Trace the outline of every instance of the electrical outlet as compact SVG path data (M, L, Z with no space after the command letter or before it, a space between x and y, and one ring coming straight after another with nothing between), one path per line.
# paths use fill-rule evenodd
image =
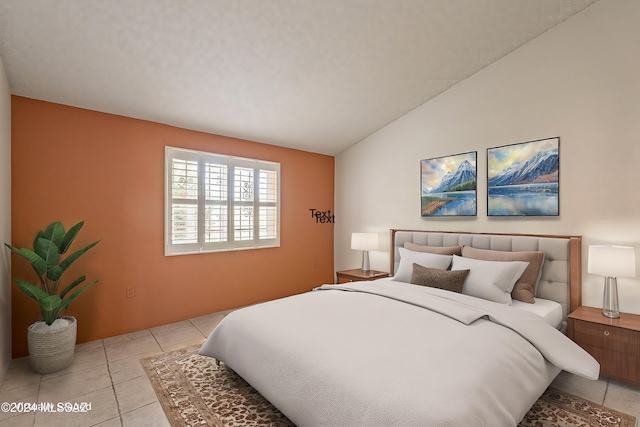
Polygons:
M126 298L131 298L135 297L135 288L133 287L127 287L126 290Z

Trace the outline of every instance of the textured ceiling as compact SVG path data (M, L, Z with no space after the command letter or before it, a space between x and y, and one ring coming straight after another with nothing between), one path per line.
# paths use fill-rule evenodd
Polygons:
M192 129L332 155L337 154L595 2L594 0L129 0L0 0L0 52L13 94Z

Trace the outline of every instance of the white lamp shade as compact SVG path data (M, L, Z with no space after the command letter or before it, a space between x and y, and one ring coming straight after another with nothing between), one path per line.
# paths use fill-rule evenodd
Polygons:
M364 250L366 251L371 250L375 250L379 248L379 244L378 233L352 233L351 242L351 249L356 250Z
M589 245L588 268L588 273L611 277L635 277L636 273L635 262L635 251L633 247L621 246L607 246Z

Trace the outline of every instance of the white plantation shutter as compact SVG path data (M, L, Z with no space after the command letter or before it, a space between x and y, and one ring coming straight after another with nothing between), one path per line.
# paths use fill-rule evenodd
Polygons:
M279 200L280 163L234 157L169 147L165 147L165 255L170 255L279 246L280 237Z
M259 218L259 238L263 240L275 239L278 238L279 223L279 194L278 190L279 172L274 170L260 169L258 178L259 184L258 200Z

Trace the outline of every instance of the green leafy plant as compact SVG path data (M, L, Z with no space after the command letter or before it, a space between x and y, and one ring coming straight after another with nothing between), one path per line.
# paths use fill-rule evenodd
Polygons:
M94 242L74 252L63 258L85 222L78 223L65 232L62 222L54 222L43 231L39 231L33 243L33 250L26 248L17 248L9 244L4 243L10 250L27 260L37 274L39 282L33 283L19 279L13 279L18 288L38 303L43 319L47 325L51 325L71 303L81 294L96 284L97 280L76 290L86 279L85 275L80 277L65 287L58 293L64 274L72 264L86 252L100 242ZM74 288L76 292L70 293Z

